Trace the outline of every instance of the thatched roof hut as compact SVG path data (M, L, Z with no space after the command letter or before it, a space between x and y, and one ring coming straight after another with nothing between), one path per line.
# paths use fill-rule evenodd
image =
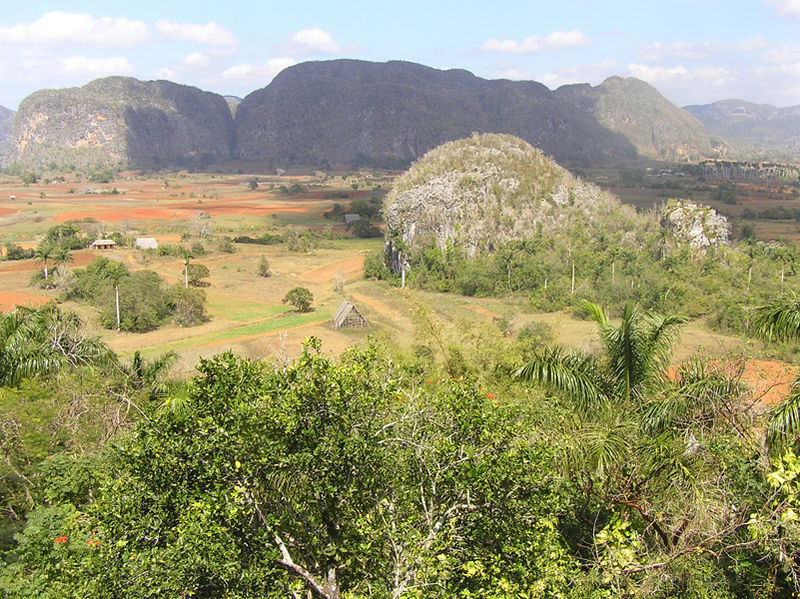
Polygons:
M369 326L366 320L357 308L351 303L345 300L339 307L333 319L333 325L334 329L347 328L361 328Z

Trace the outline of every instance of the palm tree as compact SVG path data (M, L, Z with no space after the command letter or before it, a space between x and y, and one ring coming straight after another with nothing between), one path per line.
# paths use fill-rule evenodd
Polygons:
M188 268L190 259L195 258L189 249L183 248L182 247L181 254L184 260L184 279L185 287L188 288Z
M615 327L599 305L584 301L583 308L598 325L604 352L599 356L556 348L546 348L535 353L533 359L517 371L517 376L549 390L566 399L573 406L575 415L583 422L580 426L580 451L597 473L601 474L622 461L631 449L636 430L644 429L644 416L652 398L668 384L666 373L673 343L685 319L678 316L667 316L645 312L631 304L625 306L620 324Z
M53 264L57 266L65 263L73 262L73 258L72 253L67 247L59 246L54 249L52 257Z
M56 250L55 246L49 243L41 243L37 248L35 253L35 257L39 259L43 262L44 266L44 271L45 281L48 277L47 261L52 258Z
M0 316L0 386L16 385L25 378L54 371L63 367L105 363L114 361L114 354L100 341L86 336L82 321L76 314L59 310L55 305L50 304L37 309L20 306L10 313Z
M632 399L641 398L659 382L664 380L673 344L680 326L685 322L684 318L675 315L667 316L644 312L632 304L625 305L620 326L613 326L600 305L585 301L583 305L590 318L598 324L605 353L601 358L556 348L548 348L536 353L532 360L516 372L517 376L553 390L567 397L583 410L607 404L629 403Z
M800 340L800 299L795 294L791 293L772 302L758 307L753 310L753 317L751 321L751 329L756 335L768 340L795 341ZM772 408L767 433L767 440L770 447L780 447L786 442L800 435L800 376L792 384L789 395L781 402Z

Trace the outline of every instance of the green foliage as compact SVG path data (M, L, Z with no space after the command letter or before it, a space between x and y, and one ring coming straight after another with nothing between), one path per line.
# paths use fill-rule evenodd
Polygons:
M34 257L35 251L33 248L25 249L17 245L10 243L5 244L6 252L5 259L10 261L19 260L30 259Z
M287 293L282 300L282 303L291 305L299 312L308 312L312 309L311 305L313 301L313 295L309 289L302 287L296 287L287 292Z
M248 180L248 188L251 190L255 190L259 187L258 180L258 179L254 177Z
M192 263L187 266L188 272L188 285L196 287L205 287L209 285L209 282L203 280L211 274L207 266L200 264Z
M87 265L86 269L79 269L74 272L76 278L74 284L65 291L65 298L81 300L96 305L100 304L109 291L123 279L131 275L123 263L111 260L105 257L98 257Z
M82 491L53 493L54 506L36 509L20 536L13 569L0 582L0 588L17 590L20 575L28 578L31 594L53 588L63 595L142 597L167 594L224 597L276 597L313 591L321 597L415 595L417 588L427 588L439 597L472 596L504 597L534 590L537 596L567 597L586 580L568 553L556 516L568 507L571 490L549 469L553 456L544 445L524 438L529 423L519 411L502 408L466 380L429 389L422 395L401 388L376 347L347 352L338 365L323 356L317 340L310 340L296 363L278 370L226 354L200 363L200 372L183 402L168 404L139 423L135 437L120 444L112 465L114 477L104 475L91 503L85 503ZM67 488L79 490L96 483L74 474Z
M169 298L175 323L183 327L193 326L207 321L208 319L206 312L206 293L201 289L186 288L180 285L176 285L171 289Z
M42 243L58 248L69 250L77 250L85 247L89 244L89 240L77 224L73 223L65 223L50 228L45 235Z
M220 252L229 254L236 253L237 249L232 239L225 237L221 237L217 242L217 248Z
M99 341L87 336L80 318L72 312L64 312L51 304L38 309L19 307L7 314L0 315L0 385L17 385L25 378L53 372L61 368L104 362L112 359L112 353Z
M152 271L136 271L118 281L120 320L120 330L131 332L145 332L156 329L160 325L168 320L174 310L169 290L158 274ZM109 285L100 301L101 308L100 315L100 322L107 328L116 328L116 305L114 288Z

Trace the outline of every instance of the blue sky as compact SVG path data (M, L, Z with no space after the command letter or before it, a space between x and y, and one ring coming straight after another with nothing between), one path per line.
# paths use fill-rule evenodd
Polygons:
M147 79L165 78L220 93L242 96L266 85L283 68L302 61L349 58L377 61L407 60L438 68L464 68L484 78L534 79L552 88L568 83L585 82L597 85L610 75L635 76L652 84L676 104L706 103L729 97L784 106L800 104L800 0L663 0L658 4L624 0L494 1L351 1L239 2L163 0L107 0L103 3L74 1L13 3L0 14L0 105L15 109L25 96L40 88L82 85L95 78L115 74Z

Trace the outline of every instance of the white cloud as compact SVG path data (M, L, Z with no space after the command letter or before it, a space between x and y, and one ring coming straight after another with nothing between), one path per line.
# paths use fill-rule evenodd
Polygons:
M58 59L64 73L68 75L77 75L95 77L99 77L113 75L130 75L134 73L134 69L128 59L123 57L101 58L90 58L82 56L73 56Z
M16 44L89 44L112 47L126 47L148 42L152 37L145 23L124 18L94 17L88 14L53 11L45 14L36 21L16 24L9 27L0 27L0 42L8 42Z
M490 39L481 46L481 50L487 52L511 54L531 54L551 50L555 50L564 48L585 46L591 44L591 40L578 30L570 31L554 31L545 37L531 36L526 38L520 42L510 39L506 40Z
M175 23L164 20L160 20L155 23L156 30L163 36L167 38L189 41L209 45L235 45L238 43L236 37L228 30L218 25L214 22L210 22L206 24L186 23Z
M762 57L764 62L772 64L782 65L786 64L793 65L800 61L800 46L791 46L783 45L774 47L764 53Z
M670 67L655 66L632 63L627 68L630 75L648 82L657 87L660 85L680 83L697 83L708 86L721 87L731 82L732 74L726 69L719 67L700 67L696 69L688 69L682 65L678 65Z
M279 45L280 52L286 56L299 57L303 57L319 55L324 55L331 56L359 52L363 49L355 45L351 45L343 46L334 40L330 33L319 28L312 28L299 31L295 33L288 39Z
M278 57L270 60L266 63L261 65L241 64L230 67L222 72L222 79L227 82L236 85L251 85L261 87L270 82L279 72L288 67L297 63L294 59L286 57Z
M791 18L800 20L800 0L763 0L764 4L766 5L775 7L778 14L782 16L786 16Z
M535 77L536 80L541 82L551 89L555 89L563 85L582 83L598 84L616 72L617 64L613 61L603 61L601 62L584 64L572 66L564 67L553 72L548 73Z
M714 57L730 58L732 54L757 52L766 49L770 46L761 35L757 34L756 36L735 44L716 41L696 42L681 41L668 44L663 44L655 42L640 49L637 55L638 60L646 62L659 62L673 59L697 61L705 60Z

